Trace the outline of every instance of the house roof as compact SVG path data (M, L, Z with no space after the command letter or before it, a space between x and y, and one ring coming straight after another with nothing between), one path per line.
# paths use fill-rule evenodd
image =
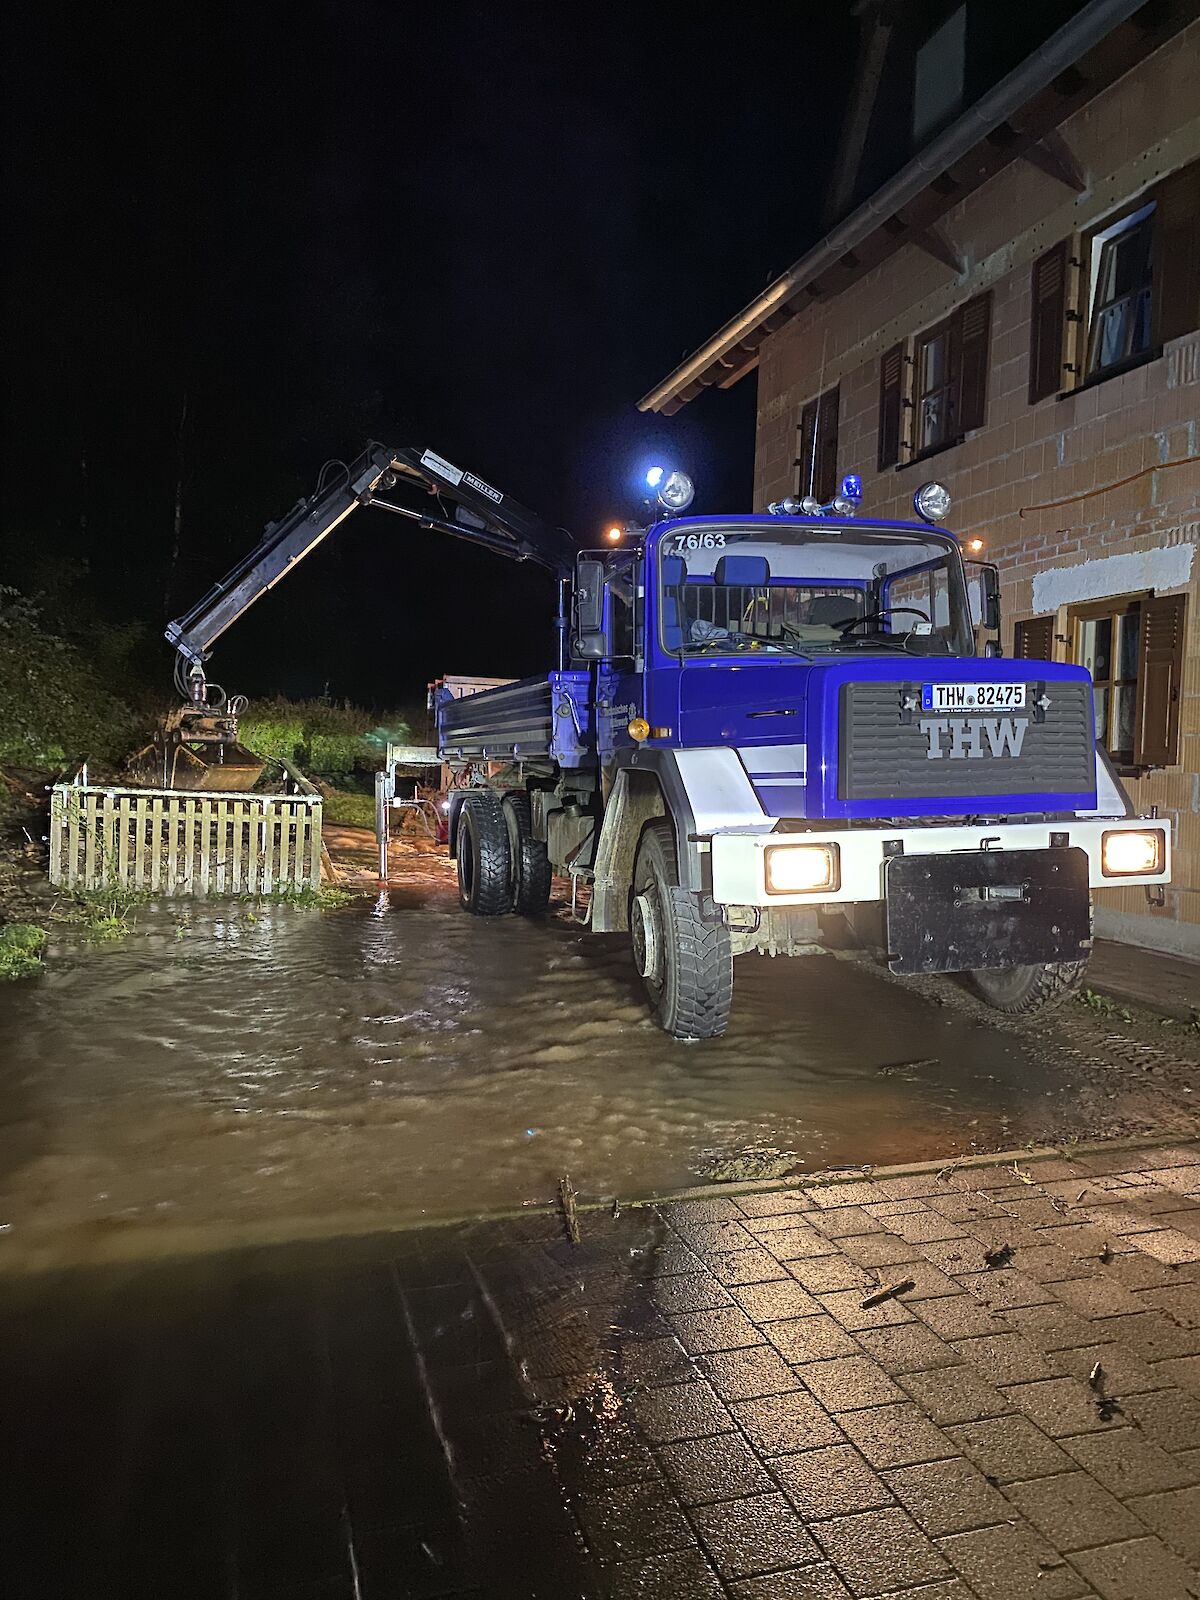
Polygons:
M1013 161L1029 161L1076 193L1087 186L1058 130L1061 123L1197 17L1194 0L1092 0L1041 47L980 98L828 234L637 402L639 410L672 414L709 387L729 388L757 366L762 342L810 305L830 299L905 245L922 249L956 277L963 269L953 245L937 228L941 217Z

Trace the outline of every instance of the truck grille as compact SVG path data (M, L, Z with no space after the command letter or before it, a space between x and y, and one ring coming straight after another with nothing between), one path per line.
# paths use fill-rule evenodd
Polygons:
M1094 790L1094 734L1089 686L1082 682L1051 682L1043 686L1048 701L1041 721L1032 710L983 713L982 721L1024 721L1018 754L1000 739L999 747L1009 753L996 754L984 728L978 738L960 742L956 756L948 732L937 740L942 756L932 758L930 733L922 729L921 692L921 681L905 683L850 683L842 688L839 789L841 799L968 798L972 795L1075 794ZM946 722L981 720L950 712ZM1043 692L1042 685L1032 685L1029 698L1036 700ZM974 744L982 751L978 756L968 753Z

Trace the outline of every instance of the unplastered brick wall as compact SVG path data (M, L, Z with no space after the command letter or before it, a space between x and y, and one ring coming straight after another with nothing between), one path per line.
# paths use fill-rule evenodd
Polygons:
M797 425L805 401L839 386L838 470L863 474L865 510L882 517L909 517L914 488L933 476L947 483L955 500L950 523L963 536L980 537L1002 574L1006 649L1011 649L1014 621L1053 614L1056 656L1068 657L1068 604L1109 594L1183 592L1189 596L1178 765L1126 783L1139 811L1155 806L1173 823L1176 845L1174 880L1162 909L1148 905L1143 889L1105 890L1098 897L1099 931L1200 955L1200 553L1200 332L1168 344L1156 360L1072 394L1028 403L1032 262L1050 246L1088 229L1200 154L1200 126L1193 86L1200 77L1199 21L1140 64L1064 125L1060 132L1087 181L1079 196L1029 163L1015 163L946 215L940 228L965 265L961 276L911 245L843 292L813 305L765 342L760 360L755 505L798 492ZM993 294L986 423L959 444L923 461L876 472L881 355L987 289Z

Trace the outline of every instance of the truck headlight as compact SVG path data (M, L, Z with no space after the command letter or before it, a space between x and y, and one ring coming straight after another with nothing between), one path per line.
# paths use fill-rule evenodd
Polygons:
M764 851L766 891L771 894L793 894L836 890L839 886L839 847L835 844L782 844L768 846Z
M1101 863L1103 875L1109 877L1145 875L1161 871L1165 857L1165 835L1162 829L1104 831L1101 842Z

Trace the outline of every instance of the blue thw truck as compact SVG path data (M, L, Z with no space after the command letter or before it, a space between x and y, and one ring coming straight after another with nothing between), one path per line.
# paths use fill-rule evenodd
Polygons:
M464 780L450 791L449 839L463 909L480 916L544 914L555 873L570 878L576 915L593 932L626 934L655 1020L676 1039L720 1036L731 1017L735 955L805 955L847 935L880 953L894 974L964 973L982 999L1004 1012L1027 1012L1061 1001L1079 985L1091 950L1091 891L1110 884L1161 886L1171 877L1168 823L1136 815L1096 736L1091 679L1079 666L999 656L999 588L995 568L965 563L958 538L941 527L950 496L938 483L918 490L912 522L863 516L854 474L828 504L789 498L756 515L686 516L693 488L682 472L650 471L654 520L590 551L436 453L371 447L338 488L295 509L297 549L316 526L372 504L551 568L559 578L557 666L546 674L435 705L439 754ZM208 643L235 615L228 582L167 633L181 654L180 684L201 685ZM293 546L278 524L242 573L241 610ZM437 504L432 517L380 498L395 483L422 486Z

